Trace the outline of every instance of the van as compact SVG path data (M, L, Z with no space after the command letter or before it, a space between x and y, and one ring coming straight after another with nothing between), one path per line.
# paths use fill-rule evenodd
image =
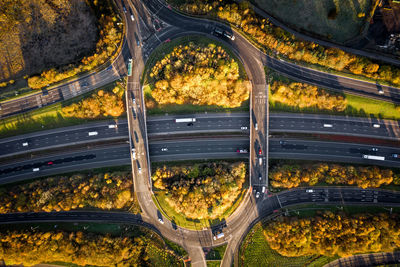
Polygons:
M96 131L91 131L93 132L88 132L88 136L94 136L98 135L98 132Z
M28 147L28 142L24 142L23 144L22 142L22 146L26 147L27 145Z
M33 168L33 172L36 172L40 170L40 168Z
M323 124L323 127L327 128L331 128L334 126L331 124Z

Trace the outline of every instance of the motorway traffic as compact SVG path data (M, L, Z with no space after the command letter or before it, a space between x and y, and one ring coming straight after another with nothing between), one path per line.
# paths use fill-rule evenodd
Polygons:
M357 188L300 188L271 195L265 188L268 184L268 158L321 160L351 163L362 163L385 166L399 166L399 147L382 145L309 140L305 137L301 138L278 137L281 133L326 134L398 141L400 137L399 122L379 119L281 113L269 113L268 100L268 90L264 69L267 66L288 76L320 86L393 102L400 102L398 89L316 71L267 56L252 45L241 35L221 23L184 16L173 11L161 1L118 0L117 4L124 18L126 29L125 41L121 52L111 66L103 70L37 94L2 103L0 115L4 117L23 112L78 95L128 74L126 100L127 120L110 121L39 132L0 140L0 184L75 171L108 166L132 165L135 191L142 210L141 216L121 213L103 212L80 212L15 214L1 215L0 222L5 223L27 221L100 221L138 223L145 222L157 228L163 236L184 246L192 260L192 266L205 266L203 247L209 247L229 242L222 266L230 266L239 243L250 226L262 217L275 214L285 207L301 203L343 204L400 205L399 193L382 190L364 190ZM195 33L204 35L222 42L233 50L242 62L252 84L249 113L205 114L147 117L140 80L149 54L161 44L177 37ZM168 217L160 224L160 213L152 199L150 172L150 162L175 160L208 159L213 158L241 158L249 160L250 188L236 212L226 220L225 224L198 231L192 231L175 226ZM55 148L71 147L82 144L86 145L69 152L50 151ZM234 32L230 39L214 32L216 26L227 32ZM225 233L223 238L215 240L215 227ZM28 159L32 153L40 151L44 153ZM15 155L24 155L19 160L15 160ZM132 71L127 63L135 65ZM106 145L99 142L111 142Z
M270 113L269 128L269 133L318 133L375 138L379 139L400 140L400 131L399 122L395 121L352 117L326 116L307 114L283 113ZM117 121L107 121L51 130L37 132L29 134L0 139L0 158L4 157L77 144L84 144L106 140L126 139L128 135L128 124L124 118ZM248 113L226 113L210 114L195 114L196 122L192 124L184 123L176 123L175 119L181 117L189 117L193 115L147 117L147 133L150 138L164 138L169 135L215 133L236 133L248 135L250 129L250 125ZM89 136L89 132L97 132L96 135Z

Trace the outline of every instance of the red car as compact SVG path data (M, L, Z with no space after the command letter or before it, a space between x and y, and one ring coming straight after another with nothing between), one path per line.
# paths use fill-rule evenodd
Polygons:
M258 152L259 155L262 155L262 149L260 148Z
M53 163L54 162L50 161L46 164L51 165L53 165Z

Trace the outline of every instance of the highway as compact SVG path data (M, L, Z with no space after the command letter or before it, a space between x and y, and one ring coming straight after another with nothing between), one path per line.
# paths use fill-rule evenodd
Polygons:
M284 158L321 159L328 158L346 162L359 162L363 153L360 149L371 151L373 147L357 144L287 139L284 145L279 143L280 139L272 139L268 142L268 125L274 125L273 119L269 122L267 88L263 66L267 66L291 77L298 77L305 81L325 87L394 102L400 102L400 96L397 88L391 88L316 71L266 56L235 31L235 40L222 39L209 35L216 25L224 29L229 30L225 25L208 20L190 18L174 12L157 0L142 1L134 0L125 2L129 9L128 13L121 12L125 20L126 30L126 41L121 54L111 69L114 75L108 75L105 69L102 75L111 80L126 73L126 62L131 58L135 65L132 75L128 77L126 99L129 128L128 134L130 147L126 144L79 151L33 159L29 161L1 164L1 172L8 168L8 174L0 174L0 184L8 182L80 169L132 163L135 190L142 210L141 218L146 222L158 228L162 235L182 245L189 253L193 266L205 266L203 247L218 245L229 241L226 254L222 266L231 266L234 251L241 239L241 235L254 221L263 216L272 214L276 210L295 203L368 203L376 205L398 205L398 193L375 190L362 191L356 188L325 188L312 194L308 193L303 189L297 189L270 196L264 194L256 200L253 193L260 191L262 185L267 183L267 154ZM202 34L219 40L232 48L242 62L252 84L251 104L248 122L250 137L226 137L215 142L212 138L174 139L173 141L157 140L148 142L147 130L147 121L157 135L164 126L172 125L172 121L152 123L146 116L140 79L147 57L160 43L190 33ZM254 191L248 193L235 213L226 220L225 237L214 242L210 229L195 232L180 228L174 228L169 219L162 225L158 223L159 212L152 200L151 185L149 174L150 161L178 159L188 159L192 156L202 158L211 158L214 152L219 157L250 157L250 177L262 173L262 183L253 187ZM342 118L335 121L331 118L332 127L323 127L324 119L318 118L313 121L303 117L291 119L286 116L276 118L277 131L302 132L308 129L315 132L330 132L379 136L398 139L395 125L375 128L373 120L345 122ZM94 81L89 80L96 75L89 75L81 86L71 85L66 88L67 94L59 89L59 98L83 93L83 88L93 89ZM22 112L43 105L36 97L29 100L29 105L16 104L14 109L2 108L2 116ZM397 152L394 148L375 146L378 150L373 153L387 157L391 153ZM186 128L176 124L164 130L167 136L175 127L177 133L185 133ZM373 161L374 164L398 166L398 161L387 158L385 161ZM95 214L88 214L75 220L98 220ZM74 142L83 140L86 129L80 129L82 136L75 139L68 138ZM107 139L115 135L102 133L96 140ZM161 21L162 28L159 32L154 28L155 21ZM233 152L239 148L248 148L249 154ZM199 118L198 130L208 131ZM33 148L46 140L42 139L31 142ZM40 164L40 170L36 172L26 167L35 168L34 164ZM348 126L359 123L355 132ZM233 121L231 125L220 126L229 130L234 126ZM105 222L109 213L103 212L102 216ZM15 220L24 220L24 214L18 214L19 218ZM384 89L384 95L379 95L378 88ZM130 12L135 16L135 22L130 19ZM122 10L121 1L117 1L118 6ZM30 220L34 220L36 215L30 215ZM240 118L241 128L244 120ZM8 223L14 219L8 217ZM214 119L218 126L218 119ZM101 81L102 77L95 79Z
M74 152L63 152L31 159L0 163L0 183L8 183L48 175L53 175L78 170L109 166L124 165L129 164L129 148L127 144L96 147L89 146ZM400 148L392 147L323 141L293 139L269 138L269 157L279 159L318 160L383 166L388 167L398 167L400 163L400 158L392 158L393 153L400 153ZM233 158L249 159L249 138L237 136L222 136L212 137L208 136L198 137L175 138L167 140L150 140L149 146L150 158L152 162L162 161L200 159ZM384 161L361 158L363 154L374 155L386 157ZM136 151L137 160L141 161L146 160L144 150L140 153ZM70 159L76 156L96 155L90 159ZM256 181L253 186L262 186L266 184ZM33 168L40 168L38 172L33 172ZM247 150L240 154L238 150ZM283 146L280 141L286 141ZM373 147L379 151L372 151ZM53 162L50 166L47 162Z
M400 129L398 121L353 117L289 113L270 113L269 120L269 133L312 133L362 137L392 140L400 140ZM126 119L120 119L79 125L37 132L0 139L0 158L43 150L47 150L79 144L84 144L128 138L128 127ZM168 138L174 135L190 134L195 135L206 133L210 134L219 133L236 133L248 136L250 124L248 113L209 113L207 114L191 114L175 116L155 116L147 117L147 133L150 138ZM189 125L185 123L176 123L174 119L181 117L196 117L196 123ZM87 135L91 131L97 131L99 135L91 136ZM109 128L109 125L117 125L117 128ZM329 124L333 127L324 127L324 124ZM373 126L379 124L379 128ZM27 147L22 145L28 143Z

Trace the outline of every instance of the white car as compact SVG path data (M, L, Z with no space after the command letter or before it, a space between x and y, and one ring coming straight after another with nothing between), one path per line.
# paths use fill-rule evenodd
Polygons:
M28 147L28 142L24 142L23 144L22 142L22 146L26 147L27 145Z
M161 151L165 152L168 151L168 148L161 148Z
M373 124L373 127L376 128L380 128L380 124Z
M375 152L377 152L379 149L375 147L374 146L371 150Z
M378 92L379 94L383 95L384 93L383 89L379 89Z
M40 168L33 168L33 172L36 172L40 170Z
M133 14L130 15L132 16L130 16L132 21L134 21L135 20Z
M243 126L242 125L241 130L247 130L249 128L245 126Z
M257 192L255 197L258 198L260 197L260 192Z
M237 149L237 151L236 152L241 154L248 153L248 150L246 149Z
M306 192L309 193L313 193L315 191L312 189L307 189Z
M162 224L164 224L164 222L162 218L158 218L158 221Z

